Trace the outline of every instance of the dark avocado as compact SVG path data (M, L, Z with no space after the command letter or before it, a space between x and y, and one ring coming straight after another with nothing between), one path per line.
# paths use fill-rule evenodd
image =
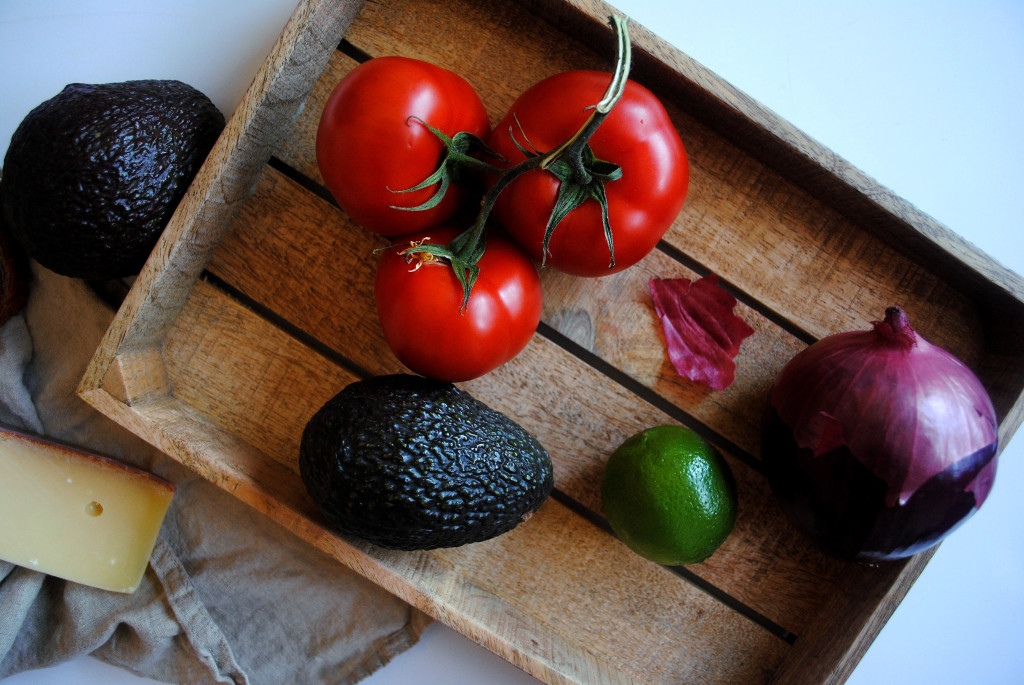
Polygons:
M224 126L224 117L204 94L179 80L143 80L98 85L70 84L54 97L33 109L17 127L5 158L0 193L0 208L13 238L40 264L65 276L89 279L114 279L137 274Z
M451 384L407 374L373 377L350 384L318 410L305 427L300 444L299 466L304 485L322 514L337 530L387 548L405 550L451 547L487 540L510 530L538 509L553 489L552 463L546 450L519 425Z

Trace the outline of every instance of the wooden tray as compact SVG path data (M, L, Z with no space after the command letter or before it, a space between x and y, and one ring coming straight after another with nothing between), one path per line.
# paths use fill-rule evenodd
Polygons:
M297 475L297 444L306 421L325 400L359 376L402 370L383 341L372 302L373 250L385 243L349 222L322 187L311 144L322 103L334 84L364 56L399 54L419 57L458 71L479 90L495 122L522 90L546 75L573 68L610 68L614 52L608 6L596 1L383 0L371 3L303 0L134 285L80 386L81 395L95 407L363 575L539 678L551 683L843 682L931 555L874 568L827 559L789 527L770 495L758 458L759 418L768 389L783 364L812 340L838 331L863 329L890 304L902 304L921 333L971 364L992 394L1005 443L1024 415L1024 282L636 23L633 78L653 90L670 110L690 154L693 180L685 209L657 251L625 273L586 281L544 270L545 316L533 341L515 361L464 387L531 430L553 454L557 492L528 523L495 540L455 549L416 553L389 552L332 534L312 506ZM643 428L669 421L693 426L727 453L740 486L740 512L734 533L709 561L678 570L639 559L611 535L602 521L598 485L606 457L624 438ZM715 272L740 301L737 312L757 330L742 346L734 385L714 393L681 379L672 371L647 291L649 277L698 276Z

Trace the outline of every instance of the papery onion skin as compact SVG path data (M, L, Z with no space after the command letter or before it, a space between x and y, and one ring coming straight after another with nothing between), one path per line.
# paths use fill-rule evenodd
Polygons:
M791 521L833 556L870 562L907 557L934 546L968 518L983 504L994 482L998 453L996 416L990 398L976 376L953 355L921 338L910 326L904 311L892 306L872 330L837 334L823 339L796 355L782 370L770 394L762 432L762 458L771 486Z

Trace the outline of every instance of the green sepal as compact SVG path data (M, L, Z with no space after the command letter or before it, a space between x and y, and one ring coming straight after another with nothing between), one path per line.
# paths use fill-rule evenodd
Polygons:
M417 117L410 117L409 121L415 121L430 131L445 147L437 168L432 174L417 184L409 188L389 191L397 194L413 192L437 185L437 190L426 202L413 207L391 205L390 208L408 211L424 211L436 206L443 200L452 182L458 183L466 166L483 167L489 170L493 168L475 158L472 153L478 151L493 158L500 157L489 148L483 140L474 134L462 131L451 137Z
M444 260L452 269L463 291L463 298L460 312L464 313L467 308L472 289L479 275L480 270L478 263L484 253L486 240L483 234L472 246L472 250L466 255L462 254L475 230L471 228L456 236L448 245L443 245L424 242L412 242L401 251L406 263L411 263L417 253L427 253ZM376 251L394 248L395 244L384 248L380 248Z
M401 190L390 190L395 193L407 193L417 191L435 185L439 185L436 191L425 203L412 207L407 207L390 204L389 208L410 211L422 211L431 209L439 204L446 194L451 182L451 171L445 162L440 167L431 175L415 186Z
M539 157L543 154L530 142L515 112L512 112L513 122L521 135L524 142L520 143L519 139L516 136L512 126L509 127L509 136L513 143L522 154L527 158Z
M619 165L598 159L589 144L583 146L580 157L574 161L570 156L556 155L545 169L559 179L559 188L555 203L545 228L542 246L542 266L550 254L550 240L555 229L568 214L591 198L601 206L603 228L610 255L609 269L615 266L614 244L604 183L622 178L622 170ZM513 113L513 119L523 142L510 126L509 134L513 143L526 158L534 158L544 156L530 141L517 117Z

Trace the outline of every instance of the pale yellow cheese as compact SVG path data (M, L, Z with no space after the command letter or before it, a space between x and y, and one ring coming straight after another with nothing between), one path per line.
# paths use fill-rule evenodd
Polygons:
M173 485L150 474L109 459L8 430L0 428L0 559L55 576L107 590L131 593L136 589L144 573L174 491Z

